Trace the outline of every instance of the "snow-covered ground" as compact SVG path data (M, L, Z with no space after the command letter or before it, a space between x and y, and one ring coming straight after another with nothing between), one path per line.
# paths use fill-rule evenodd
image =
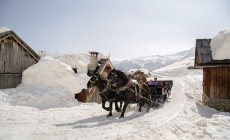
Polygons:
M160 140L171 139L208 139L230 139L230 113L220 112L208 107L201 105L202 83L202 72L199 70L187 70L187 66L194 61L191 59L187 59L168 67L154 72L153 74L161 75L165 79L172 79L174 83L171 96L168 102L158 108L151 109L147 114L144 108L142 112L138 112L136 105L133 105L126 111L124 119L118 119L120 114L114 111L112 117L106 118L107 112L101 108L101 104L93 103L86 103L88 104L79 103L75 106L67 107L63 107L64 102L58 107L54 108L48 105L51 108L41 109L37 107L26 104L17 103L15 97L10 95L13 94L20 93L20 98L24 98L27 94L22 94L29 92L20 87L13 89L0 90L0 140L7 140L13 139L18 140L29 140L34 139L40 140L47 139L51 140L64 139L110 139L117 139L115 140L130 139L138 140L143 139L155 139ZM25 100L20 100L20 102L30 102L30 98L25 98ZM39 91L34 91L37 95L42 94L42 89L40 94ZM51 85L49 88L55 90ZM49 92L46 93L50 96Z

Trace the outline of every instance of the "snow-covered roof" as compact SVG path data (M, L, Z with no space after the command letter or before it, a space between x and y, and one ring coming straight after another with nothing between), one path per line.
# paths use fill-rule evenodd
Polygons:
M132 69L127 72L127 74L133 74L137 72L137 71L141 71L142 72L146 75L149 75L149 71L147 69L141 68L139 69Z
M60 55L57 57L55 58L58 59L60 61L69 65L73 68L77 68L77 73L81 74L89 72L88 71L89 55L87 54L82 54L78 53L80 54L66 54Z
M100 65L97 71L96 70L96 74L101 74L108 65L111 69L111 70L114 69L114 68L110 60L111 59L100 59L99 64L100 62Z
M213 60L221 60L230 59L230 29L228 30L221 30L218 34L214 36L211 42L211 44L212 56Z
M4 27L0 27L0 33L3 33L5 32L12 31L8 28Z
M211 44L211 39L198 39L196 40L196 44L195 61L194 65L195 67L200 66L204 67L207 66L220 66L225 65L225 66L230 64L230 59L226 59L228 58L226 56L225 59L218 60L214 60L212 57L213 53L215 53L216 52L212 52L211 49L210 42ZM220 53L222 56L227 55L222 53L226 53L221 51L220 50L223 50L221 48L219 49ZM230 55L229 51L227 54L229 54Z
M4 27L0 27L0 38L5 36L6 35L10 32L12 31L8 28Z
M22 83L24 85L36 85L45 86L60 87L65 88L68 92L72 93L76 93L81 91L82 88L86 88L85 86L88 80L89 80L87 74L84 78L80 78L79 75L75 74L70 66L56 59L46 56L48 57L42 57L38 63L30 67L23 72ZM75 86L78 85L80 86Z

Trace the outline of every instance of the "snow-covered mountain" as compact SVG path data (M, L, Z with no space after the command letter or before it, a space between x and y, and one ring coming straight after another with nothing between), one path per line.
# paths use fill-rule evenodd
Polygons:
M203 74L203 70L201 69L195 69L197 70L192 69L188 69L189 66L193 66L194 64L194 57L190 57L186 58L182 60L180 60L174 63L159 69L155 70L151 72L152 75L158 77L158 75L170 77L180 77L190 75L201 75Z
M169 55L155 55L139 57L125 60L119 61L112 61L115 68L120 69L123 71L130 71L128 70L133 69L144 68L150 70L155 70L166 66L174 63L181 60L185 59L189 57L194 57L195 51L195 47L188 50L184 51Z

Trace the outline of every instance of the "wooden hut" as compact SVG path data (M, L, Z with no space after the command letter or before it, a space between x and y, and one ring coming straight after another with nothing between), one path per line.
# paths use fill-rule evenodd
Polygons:
M0 28L0 89L11 88L13 88L17 86L21 81L22 77L22 73L25 69L38 62L40 58L35 51L34 51L17 35L11 30L10 30L6 28Z
M88 75L91 76L94 74L98 74L104 77L107 77L110 71L112 71L114 68L109 58L105 59L100 59L98 62L97 54L98 56L98 52L90 52L91 55L90 60L89 66ZM98 91L97 87L93 87L93 88L88 91L89 90L84 89L79 93L75 94L75 99L76 99L81 102L85 103L88 102L92 102L101 103L101 98L98 92Z
M203 104L216 109L220 111L230 111L230 60L213 60L212 57L211 46L210 48L211 39L197 39L196 42L195 59L194 66L197 67L203 67L203 93L202 102Z

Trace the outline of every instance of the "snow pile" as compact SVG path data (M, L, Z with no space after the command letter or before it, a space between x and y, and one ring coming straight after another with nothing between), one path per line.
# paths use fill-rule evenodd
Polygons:
M219 60L230 59L230 30L224 30L220 31L216 36L215 35L211 42L212 58L215 60Z
M69 65L73 68L77 68L77 72L80 74L89 72L88 71L89 57L89 55L87 54L63 54L65 55L61 55L55 58L59 60L60 60L60 61Z
M0 33L5 33L3 32L12 31L8 28L4 27L0 27Z
M87 80L88 82L89 78L86 74L75 74L70 66L63 63L51 57L43 57L38 63L30 67L23 72L22 83L22 85L31 86L37 85L42 86L47 86L55 88L62 88L66 90L71 93L76 93L81 91L81 89L86 88Z
M12 105L16 105L33 107L37 108L42 109L61 107L68 107L78 105L78 104L77 100L74 99L74 95L64 90L59 87L57 88L53 88L45 86L41 86L37 85L39 86L22 86L15 88L2 90L1 96L3 97L0 101L1 103L1 100L8 103Z
M85 89L89 78L86 74L75 74L70 66L63 63L53 58L49 57L43 57L38 63L30 67L23 72L22 83L16 88L2 90L0 97L0 101L3 100L13 105L19 105L35 107L40 109L56 107L63 107L72 106L77 104L77 100L74 99L74 93L79 93L84 87Z

